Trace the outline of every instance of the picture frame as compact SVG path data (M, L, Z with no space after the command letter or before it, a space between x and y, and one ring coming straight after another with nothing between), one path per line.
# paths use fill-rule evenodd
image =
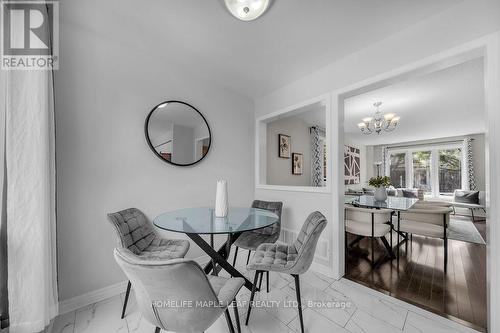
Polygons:
M292 153L292 174L295 175L302 175L303 171L303 154L301 153Z
M283 158L287 158L288 160L291 156L291 138L289 135L283 134L278 134L278 157Z

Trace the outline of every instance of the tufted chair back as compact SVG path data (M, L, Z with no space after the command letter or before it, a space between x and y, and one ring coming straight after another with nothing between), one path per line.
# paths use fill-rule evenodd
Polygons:
M274 213L279 217L278 222L268 227L259 229L252 232L259 233L269 235L275 235L279 236L281 229L281 219L283 203L281 202L273 202L257 200L254 200L252 204L252 208L262 209L270 211Z
M295 260L294 269L294 274L301 274L307 271L312 263L318 240L327 223L326 217L318 211L315 211L310 214L303 225L296 240L293 245L297 252L297 256Z
M201 267L194 261L187 259L176 259L152 261L139 258L125 248L115 248L114 257L131 282L134 290L138 306L145 319L155 326L169 331L182 332L203 332L215 322L226 308L218 306L218 298Z
M108 218L112 225L113 225L118 236L119 243L122 247L126 248L136 254L140 254L143 251L154 241L157 236L153 228L143 213L138 208L130 208L114 213L108 214Z

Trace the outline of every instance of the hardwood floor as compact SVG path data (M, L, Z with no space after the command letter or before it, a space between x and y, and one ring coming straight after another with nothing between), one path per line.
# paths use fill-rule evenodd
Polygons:
M487 325L486 268L486 246L453 240L449 240L448 272L444 275L444 249L442 240L413 235L413 241L408 243L408 251L403 244L400 250L399 270L396 259L385 261L373 270L368 259L371 255L370 238L365 238L347 251L346 270L346 278L361 283L367 286L387 293L393 296L462 323L468 324L473 328L485 330ZM375 259L388 255L379 239L374 247ZM476 227L485 239L485 222L475 222ZM349 243L356 237L348 234L347 239ZM397 239L393 232L393 241L395 246Z

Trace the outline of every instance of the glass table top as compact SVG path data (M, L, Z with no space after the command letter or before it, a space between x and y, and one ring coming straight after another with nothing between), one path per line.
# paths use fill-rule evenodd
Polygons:
M164 213L158 216L153 220L153 224L159 228L170 231L186 233L207 234L220 234L235 233L260 229L271 225L278 222L278 216L270 211L253 208L233 207L229 208L227 217L223 218L216 217L214 213L214 208L202 207L188 208Z
M388 196L387 201L375 201L374 196L366 195L360 196L345 196L345 203L355 206L371 208L383 208L397 210L401 211L405 211L411 208L419 200L416 198L396 197L392 196Z

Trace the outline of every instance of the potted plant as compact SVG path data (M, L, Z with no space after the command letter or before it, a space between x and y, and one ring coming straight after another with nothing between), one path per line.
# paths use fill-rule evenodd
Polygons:
M387 192L386 188L391 185L391 181L389 177L387 176L376 176L378 177L373 177L369 179L369 185L375 188L375 191L374 196L376 201L385 201L387 198Z

